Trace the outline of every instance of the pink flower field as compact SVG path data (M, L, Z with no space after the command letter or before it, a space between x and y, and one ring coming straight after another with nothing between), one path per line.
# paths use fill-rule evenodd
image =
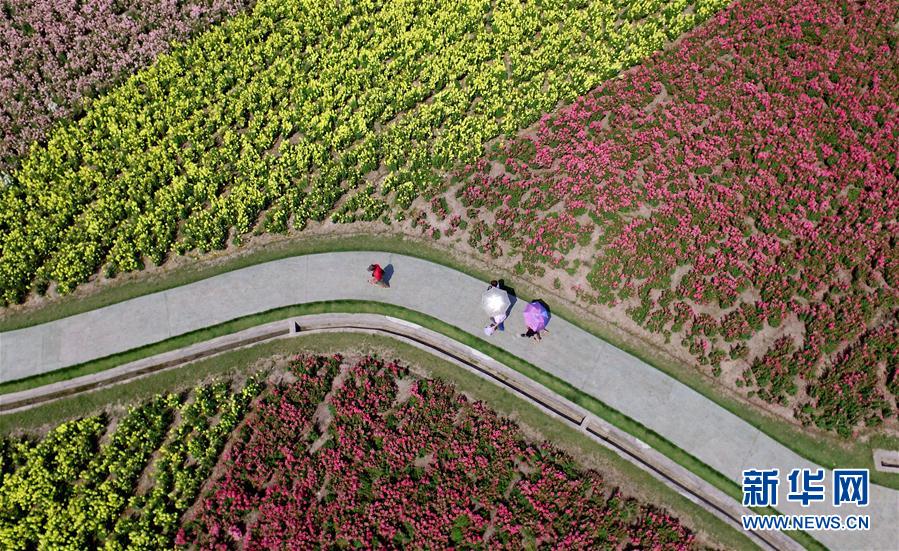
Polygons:
M572 273L571 291L601 311L626 317L635 331L654 335L730 386L745 388L750 396L791 409L799 420L848 435L861 426L877 426L895 415L899 376L898 337L899 299L899 1L747 0L733 5L665 51L544 119L530 131L496 144L488 156L460 171L456 197L466 209L471 244L485 253L519 255L518 269L542 275L548 266Z
M469 401L445 382L412 378L405 367L370 357L347 364L341 356L296 358L290 369L295 378L270 389L237 433L206 492L177 537L176 544L204 549L308 549L322 546L440 548L483 546L498 549L545 548L568 549L685 549L695 547L694 537L678 521L665 513L625 497L605 484L597 472L579 470L570 457L548 445L527 443L514 423L491 412L483 403Z

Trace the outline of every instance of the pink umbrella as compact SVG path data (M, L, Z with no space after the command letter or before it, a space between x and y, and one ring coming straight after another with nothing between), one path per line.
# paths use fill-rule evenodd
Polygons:
M530 329L538 332L543 330L546 326L550 318L550 314L544 306L538 302L530 302L524 309L523 314L526 326Z

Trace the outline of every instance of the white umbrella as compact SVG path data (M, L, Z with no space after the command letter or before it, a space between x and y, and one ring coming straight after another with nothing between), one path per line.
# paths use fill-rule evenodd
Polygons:
M505 315L511 303L507 293L496 287L492 287L482 294L482 307L489 316Z

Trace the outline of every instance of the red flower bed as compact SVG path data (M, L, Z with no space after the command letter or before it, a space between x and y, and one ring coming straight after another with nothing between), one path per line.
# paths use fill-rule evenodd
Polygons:
M520 549L527 544L560 548L638 547L660 549L692 548L693 536L674 519L606 487L598 473L578 471L569 457L547 445L529 445L512 422L498 416L481 403L472 403L441 381L411 380L403 367L368 357L347 368L330 387L341 358L305 358L293 365L298 381L281 386L268 396L247 424L225 461L226 470L215 482L196 515L179 535L178 544L207 548L235 547L304 549L335 545L428 548L480 545L496 548ZM402 380L405 390L400 393L397 381ZM324 396L325 406L315 408Z
M899 1L747 0L734 5L685 37L680 44L541 121L533 133L497 145L489 156L459 174L464 182L456 194L473 218L484 218L482 210L494 210L498 221L471 238L474 246L522 254L520 269L541 272L540 263L575 268L567 253L578 243L593 243L597 249L587 276L589 288L575 287L581 298L624 311L640 326L682 346L717 375L725 367L743 375L740 382L764 399L786 405L802 403L806 384L842 374L839 356L863 335L895 316L899 307L899 100L899 41L896 28ZM893 402L862 400L858 417L813 400L811 418L830 417L822 426L877 424L896 410ZM867 367L875 375L887 362L888 346L870 351Z

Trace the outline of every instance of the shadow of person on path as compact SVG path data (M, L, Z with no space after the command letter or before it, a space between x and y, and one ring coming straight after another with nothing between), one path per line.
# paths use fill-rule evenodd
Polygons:
M511 287L506 285L504 279L499 279L497 287L498 288L506 292L509 298L510 304L505 313L507 317L510 315L518 299L516 295L515 289Z
M383 268L384 273L383 276L383 281L389 286L394 273L394 268L391 262Z

